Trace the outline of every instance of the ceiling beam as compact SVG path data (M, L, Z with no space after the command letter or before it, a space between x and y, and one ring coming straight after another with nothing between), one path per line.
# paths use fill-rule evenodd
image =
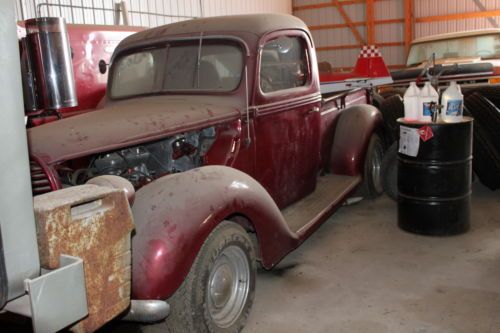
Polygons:
M334 24L316 25L308 26L309 30L322 30L333 29L348 28L348 25L344 23L345 24ZM405 23L405 19L387 19L385 20L376 20L374 21L374 25L390 24ZM364 26L368 24L364 21L355 21L352 25L359 26Z
M332 7L336 6L335 5L331 3L327 2L325 3L318 3L306 5L296 6L292 7L293 11L307 10L314 9ZM342 5L346 6L347 5L359 4L364 3L367 1L365 0L344 0L343 2L342 0ZM382 1L390 1L388 0L373 0L377 2Z
M456 20L460 20L474 18L482 18L495 17L500 16L500 10L492 10L488 11L469 12L454 14L446 15L442 15L422 17L416 18L415 21L417 23L425 23L443 21Z
M297 6L293 7L293 11L307 10L314 9L326 8L330 7L334 7L336 6L332 3L329 2L325 3L319 3L307 5ZM349 0L347 1L342 1L343 5L349 5L363 3L366 1L364 0Z

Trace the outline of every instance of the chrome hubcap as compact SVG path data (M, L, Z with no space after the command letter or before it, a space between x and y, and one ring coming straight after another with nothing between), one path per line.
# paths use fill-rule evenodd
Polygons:
M246 256L242 249L236 246L232 245L223 250L218 257L210 274L208 282L208 309L214 323L220 327L225 328L231 326L239 317L244 308L248 297L250 278L250 267Z

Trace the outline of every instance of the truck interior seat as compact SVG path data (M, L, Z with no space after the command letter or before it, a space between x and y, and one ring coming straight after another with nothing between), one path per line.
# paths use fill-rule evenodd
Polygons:
M205 89L209 90L222 88L221 85L221 80L218 72L214 65L210 62L202 60L200 63L199 76L199 89Z

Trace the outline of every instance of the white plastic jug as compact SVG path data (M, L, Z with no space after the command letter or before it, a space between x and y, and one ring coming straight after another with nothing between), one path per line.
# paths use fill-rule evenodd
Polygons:
M441 114L441 118L446 122L460 122L463 117L463 95L461 92L460 86L454 81L451 81L450 86L443 92L441 100L442 100L443 109Z
M437 104L439 100L439 96L437 92L431 84L430 82L425 82L424 86L420 93L420 101L419 120L425 122L432 122L432 114L431 110L430 103L434 103Z
M417 86L415 82L411 82L409 87L406 91L404 95L404 116L405 120L414 120L414 121L419 119L419 110L420 90Z

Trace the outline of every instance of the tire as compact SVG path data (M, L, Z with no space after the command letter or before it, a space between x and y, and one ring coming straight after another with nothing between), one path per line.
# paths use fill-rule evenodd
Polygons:
M384 122L384 130L386 134L387 140L387 145L391 144L399 138L399 126L397 122L398 118L404 117L404 106L402 98L398 95L394 95L390 97L385 99L380 106L380 110L383 116Z
M372 105L380 109L381 104L383 103L385 99L380 95L376 93L373 93L372 98Z
M373 134L370 139L365 157L364 166L362 192L365 196L372 198L376 198L383 193L383 188L381 174L381 165L384 155L384 145L378 134Z
M477 175L482 184L492 190L500 189L500 155L497 148L491 145L489 141L485 140L483 135L475 128L473 150L474 150L473 169Z
M387 150L384 155L382 162L381 169L381 173L383 188L388 197L396 201L398 196L397 170L397 162L398 142L394 142Z
M498 108L500 108L500 85L495 85L491 86L488 86L476 88L471 88L464 92L464 94L467 98L470 94L474 93L477 93L481 95L487 99L494 105Z
M489 138L487 131L478 117L474 122L473 137L473 169L482 184L492 190L500 189L500 154L498 146L497 147L493 146ZM466 99L464 110L464 115L473 116L476 111L473 113L469 110L468 100Z
M165 322L168 332L173 333L197 332L202 333L232 333L239 332L243 329L253 302L255 286L256 264L256 258L251 239L247 233L240 225L227 221L222 221L207 238L181 287L167 301L171 307L171 313Z
M397 95L401 97L402 97L404 93L405 92L401 89L397 88L399 89L387 89L379 93L382 97L386 99L391 97Z
M478 93L474 93L466 97L464 104L475 119L476 123L480 126L485 139L492 143L496 147L500 147L500 110L484 96Z

